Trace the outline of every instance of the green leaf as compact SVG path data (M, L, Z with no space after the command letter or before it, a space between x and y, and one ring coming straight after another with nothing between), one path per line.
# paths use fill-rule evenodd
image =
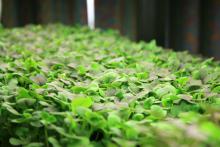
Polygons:
M110 83L114 81L118 76L118 74L112 71L106 73L102 76L104 77L101 77L101 81L104 83Z
M44 146L44 144L39 142L34 142L30 143L24 146L25 147L40 147Z
M213 89L212 91L220 94L220 86L217 86L214 88Z
M12 91L16 89L17 87L18 82L17 79L11 79L9 83L8 84L10 90Z
M2 107L4 107L11 113L15 115L20 115L20 113L15 109L7 103L6 102L2 104Z
M10 138L9 140L10 144L16 146L25 144L26 143L22 140L15 138Z
M81 65L77 67L77 71L79 75L85 75L87 71L86 67L82 65Z
M203 122L200 126L201 130L206 134L212 139L214 139L214 140L219 142L220 143L219 137L220 131L220 130L219 126L218 126L212 122Z
M19 88L18 90L18 94L16 98L18 99L23 98L31 98L31 97L28 90L24 88Z
M156 47L157 49L156 40L152 40L146 45L147 49L152 50L154 50Z
M57 140L53 137L49 137L48 139L49 143L51 143L53 147L61 147L61 146Z
M144 119L144 115L140 113L136 113L138 114L134 114L132 118L133 120L140 121Z
M177 89L173 86L170 84L161 84L157 85L154 89L154 91L157 95L157 96L161 98L162 97L168 94L173 94L173 95L177 94Z
M145 80L149 77L149 73L147 72L143 72L139 73L136 73L137 78L140 80Z
M178 115L180 118L182 120L187 123L194 123L199 121L199 119L201 116L195 112L191 111L189 112L183 112Z
M130 121L129 121L125 123L125 129L124 127L125 131L125 134L127 139L134 139L138 138L138 131L134 128L136 128L136 124L134 122Z
M153 105L154 101L155 103L155 98L153 97L148 97L150 98L146 98L143 103L143 107L146 109L150 109L151 105Z
M91 64L91 68L95 71L99 71L101 69L101 65L95 62Z
M194 79L200 79L201 77L200 71L196 70L192 72L192 75Z
M115 114L109 114L108 117L108 124L110 127L119 125L121 122L121 118Z
M92 106L93 102L93 99L90 97L79 97L77 98L73 98L72 102L71 103L72 110L75 111L77 107L84 107L88 108Z
M71 89L71 91L77 94L81 93L87 90L85 89L87 88L80 86L73 86Z
M159 106L157 105L152 105L150 109L150 113L151 115L150 116L154 119L160 119L158 120L165 118L167 114L168 113Z
M28 71L32 71L38 69L38 63L34 60L31 58L27 58L24 62L23 64L26 70L27 69Z
M91 125L95 127L103 128L107 125L106 122L105 118L101 115L97 113L93 112L88 112L90 113L87 112L85 116L85 118L90 124Z
M96 82L92 82L88 87L86 91L89 93L94 93L98 91L99 89L99 84Z
M36 99L30 98L22 98L18 99L16 103L21 107L22 106L23 107L27 106L31 106L35 104L36 103Z
M189 78L187 77L181 77L177 79L177 82L183 86L187 84L186 83L189 81Z
M162 105L166 107L172 106L174 103L174 101L181 99L176 95L169 94L162 97Z
M56 117L52 115L47 112L42 111L41 113L42 123L44 124L48 124L55 123L57 121Z

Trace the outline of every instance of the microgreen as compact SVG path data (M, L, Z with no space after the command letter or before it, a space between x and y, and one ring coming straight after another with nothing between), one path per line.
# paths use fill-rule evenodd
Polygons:
M17 146L34 147L47 146L58 147L65 146L69 147L78 146L107 146L111 147L124 146L220 146L220 140L220 63L212 59L205 59L191 55L186 52L176 52L158 47L155 40L148 43L144 42L135 43L121 36L116 32L111 30L103 31L99 29L92 30L82 26L65 26L58 24L44 26L36 25L10 29L0 27L0 146Z

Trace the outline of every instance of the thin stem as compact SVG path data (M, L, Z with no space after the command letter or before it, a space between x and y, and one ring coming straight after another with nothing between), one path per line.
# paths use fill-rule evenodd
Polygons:
M44 128L45 140L46 147L49 147L48 138L48 134L46 126Z

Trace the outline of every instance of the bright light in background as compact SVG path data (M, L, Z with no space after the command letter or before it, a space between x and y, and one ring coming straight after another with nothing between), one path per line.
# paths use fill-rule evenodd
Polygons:
M96 0L87 0L87 16L88 26L92 29L96 28L95 27L95 2L94 1Z

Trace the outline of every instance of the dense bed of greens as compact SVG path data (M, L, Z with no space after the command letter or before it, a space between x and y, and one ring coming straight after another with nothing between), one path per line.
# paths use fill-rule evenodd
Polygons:
M157 46L154 41L147 43L134 43L112 31L104 31L96 30L92 31L85 27L70 27L59 25L50 25L46 26L28 26L24 28L6 29L0 28L0 146L7 146L14 145L30 147L47 146L59 147L88 146L104 146L113 147L122 146L126 147L143 146L216 146L220 146L220 63L209 59L205 60L192 56L185 52L174 52L170 50L165 50Z

